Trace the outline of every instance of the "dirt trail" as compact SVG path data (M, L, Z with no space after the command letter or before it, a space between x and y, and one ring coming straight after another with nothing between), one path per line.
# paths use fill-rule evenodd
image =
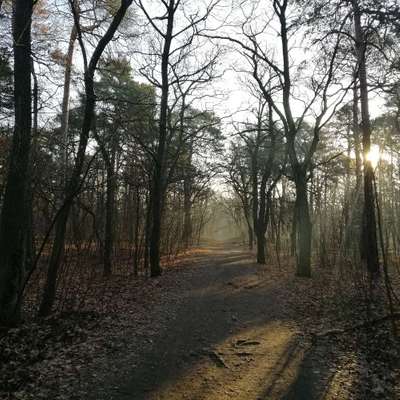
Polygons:
M302 339L299 328L280 300L283 288L268 283L268 268L253 263L247 253L223 246L210 247L195 259L188 284L182 291L180 304L176 308L174 318L156 335L151 348L144 349L135 365L124 365L119 378L103 384L107 387L93 393L93 398L121 400L213 400L236 399L241 400L294 399L305 400L337 398L326 393L330 378L328 370L314 368L309 346Z

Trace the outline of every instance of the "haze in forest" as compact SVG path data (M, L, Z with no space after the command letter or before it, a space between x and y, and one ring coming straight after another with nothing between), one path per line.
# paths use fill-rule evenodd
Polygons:
M34 0L0 0L0 398L15 399L208 399L400 399L400 370L398 332L400 285L400 57L400 5L398 0Z

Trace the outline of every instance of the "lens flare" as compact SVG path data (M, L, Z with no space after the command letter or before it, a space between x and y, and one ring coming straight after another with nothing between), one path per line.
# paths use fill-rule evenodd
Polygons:
M375 169L377 167L381 157L381 154L379 146L375 144L372 144L370 150L366 156L366 160L370 162L371 166Z

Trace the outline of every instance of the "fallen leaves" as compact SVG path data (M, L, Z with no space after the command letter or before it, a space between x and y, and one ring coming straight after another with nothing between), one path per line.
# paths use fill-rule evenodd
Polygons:
M4 332L0 338L0 398L10 400L29 400L33 399L70 400L86 399L91 387L101 386L104 376L119 376L127 362L133 369L140 361L140 354L152 347L168 321L173 321L180 303L185 300L183 293L193 294L186 286L193 268L200 268L205 259L193 254L184 259L190 266L165 273L161 278L148 280L116 275L108 281L95 281L85 296L81 312L62 312L42 321L29 321L17 328ZM391 335L388 322L368 329L347 330L352 326L364 322L368 311L371 317L385 315L385 301L382 295L367 309L362 292L351 279L338 283L338 277L327 269L314 268L314 278L309 280L295 278L289 262L286 267L278 268L268 264L252 281L241 278L228 280L220 290L248 295L266 290L275 302L263 310L272 319L290 321L299 328L298 336L309 350L313 374L322 381L332 379L332 392L335 399L373 399L400 398L400 345ZM265 344L265 339L242 334L224 349L209 349L188 353L189 357L207 359L219 368L238 368L256 357L258 349ZM235 327L244 323L228 302L223 310ZM200 256L207 257L210 252L204 251Z
M116 375L120 372L116 362L110 365L110 360L122 360L127 351L131 356L152 345L153 338L167 321L174 318L174 307L180 302L179 289L185 280L187 271L182 273L166 272L160 279L148 280L114 276L107 282L99 281L92 285L90 296L87 296L84 309L89 310L57 313L46 319L26 322L17 328L6 331L0 336L0 399L15 400L36 400L40 399L63 400L86 399L89 388L104 377L104 373Z

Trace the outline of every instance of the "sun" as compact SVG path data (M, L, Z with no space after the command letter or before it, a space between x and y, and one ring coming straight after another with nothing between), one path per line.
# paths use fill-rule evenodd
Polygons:
M366 159L371 165L374 169L377 167L379 162L381 158L381 153L380 148L378 145L374 144L372 144L368 153L366 157Z

